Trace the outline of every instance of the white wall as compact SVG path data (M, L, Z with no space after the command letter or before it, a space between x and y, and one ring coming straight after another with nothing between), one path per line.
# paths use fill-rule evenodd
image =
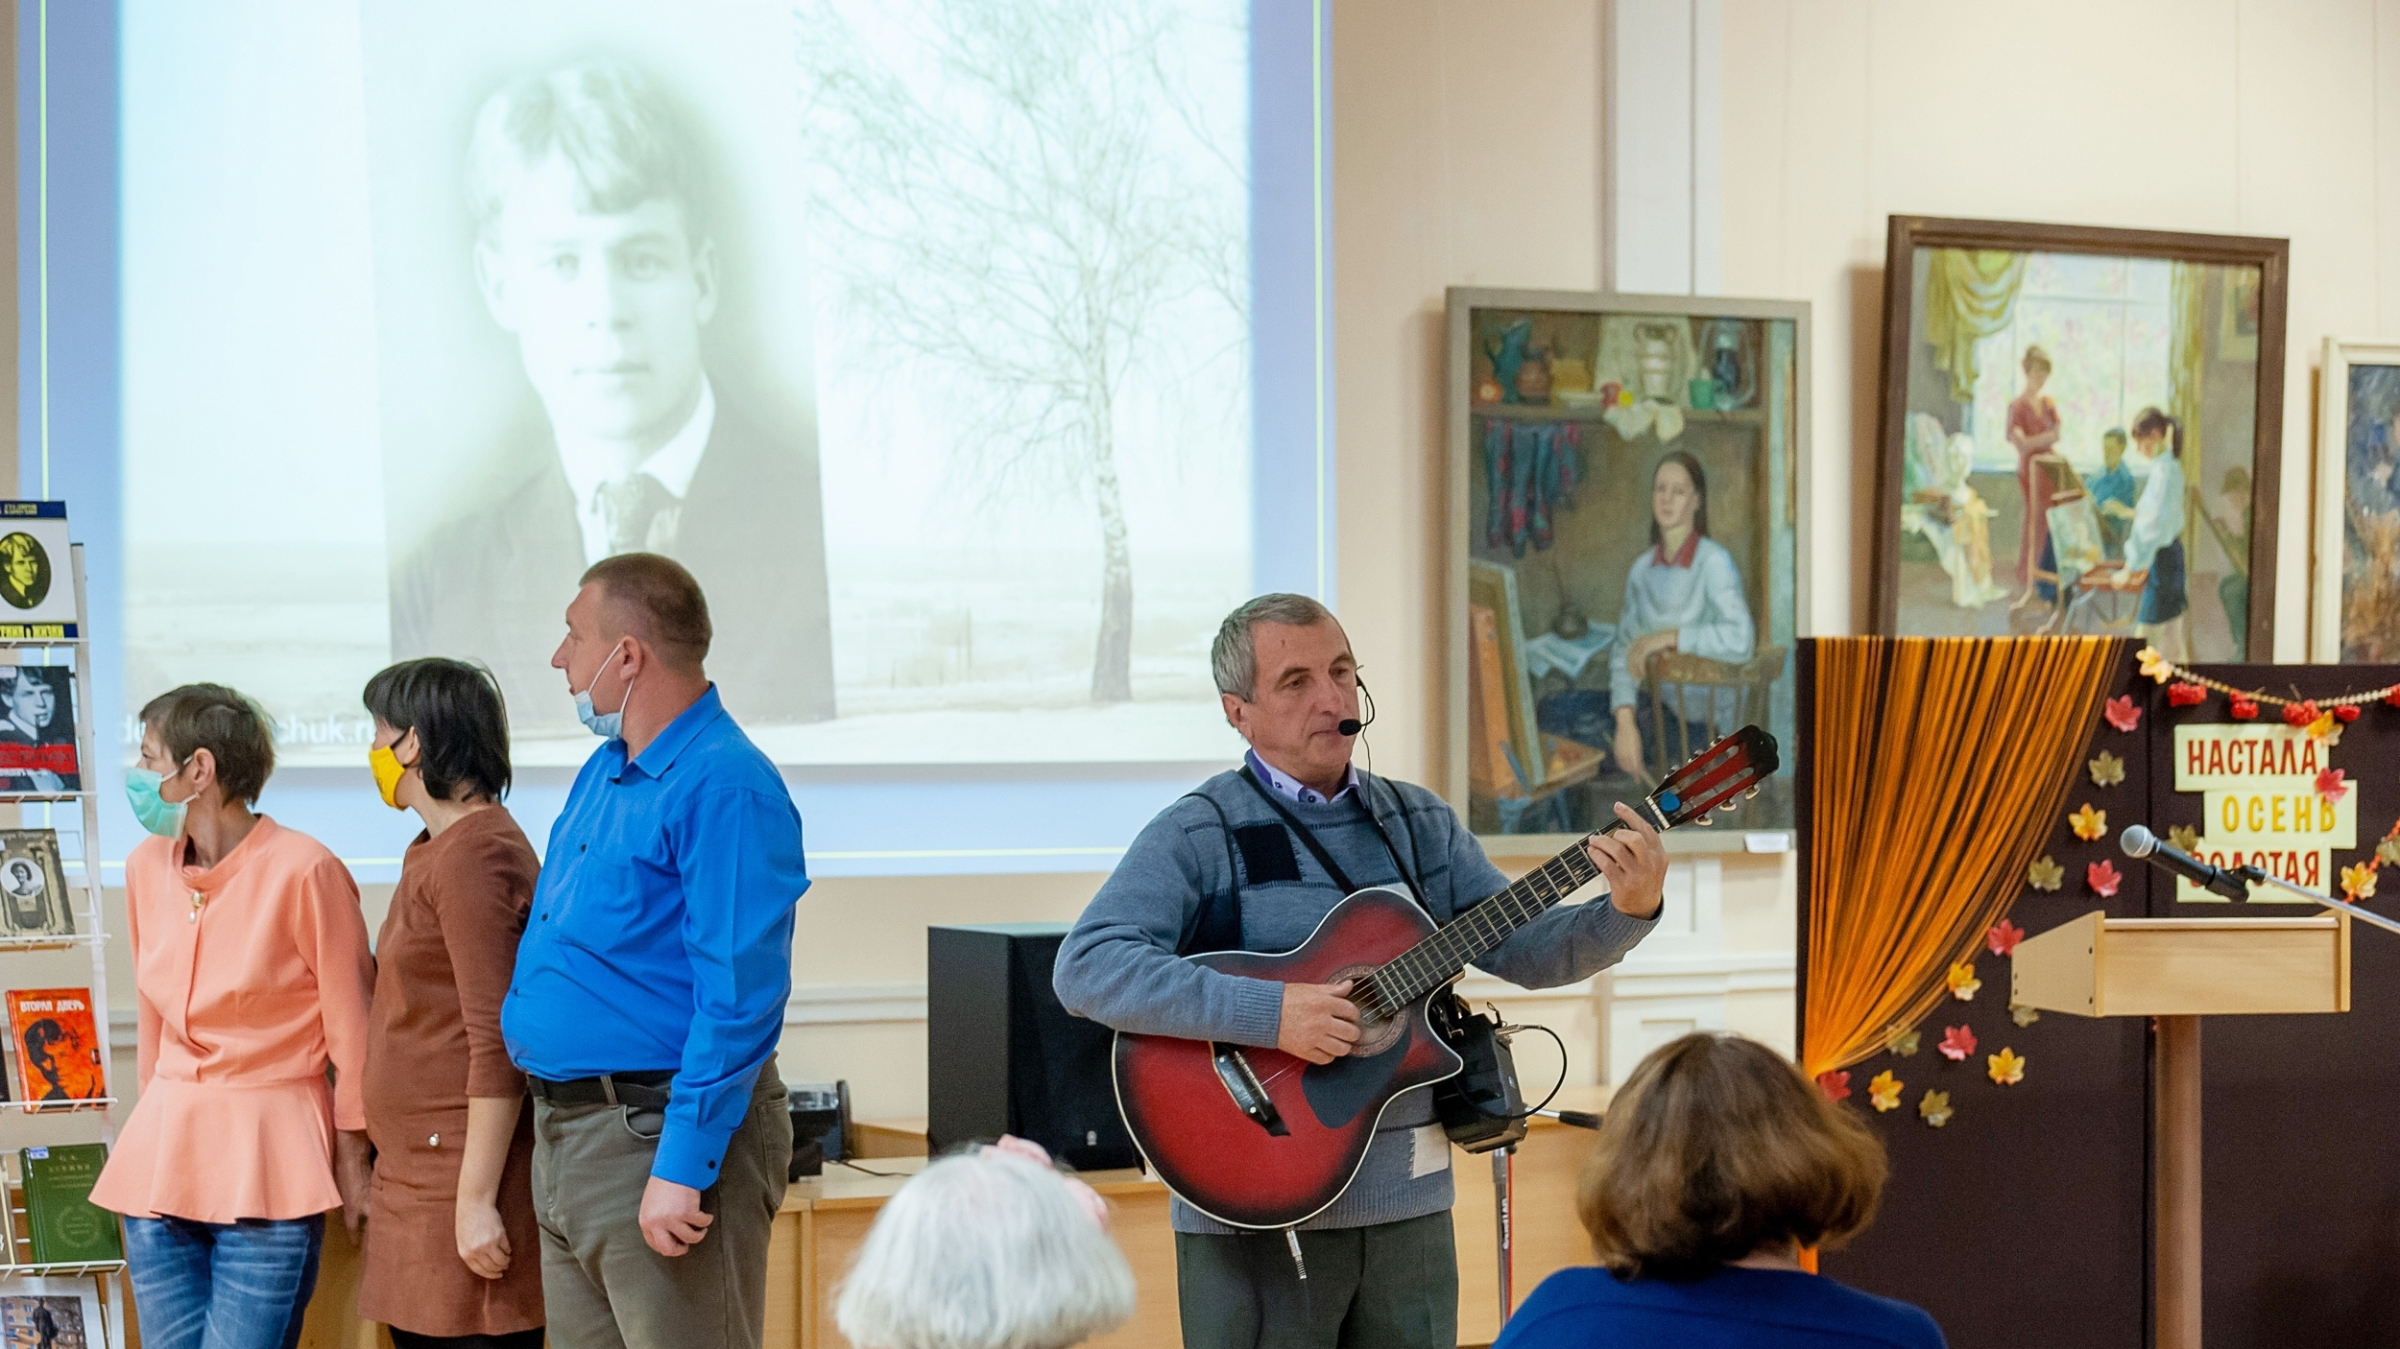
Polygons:
M1723 284L1726 294L1808 299L1815 307L1815 592L1821 633L1867 622L1875 405L1885 224L1888 214L1942 215L2280 236L2292 240L2274 658L2304 659L2314 367L2325 336L2400 336L2400 0L2022 0L2006 5L1870 0L1723 0Z

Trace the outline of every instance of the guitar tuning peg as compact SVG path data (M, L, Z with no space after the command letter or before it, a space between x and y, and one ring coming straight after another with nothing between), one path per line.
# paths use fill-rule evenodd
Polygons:
M1729 813L1735 812L1738 808L1737 803L1732 800L1727 800L1719 805L1716 809Z
M1694 821L1695 824L1705 827L1713 824L1713 818L1709 815L1700 815Z
M1744 799L1749 799L1754 798L1760 793L1761 787L1754 785L1743 793Z

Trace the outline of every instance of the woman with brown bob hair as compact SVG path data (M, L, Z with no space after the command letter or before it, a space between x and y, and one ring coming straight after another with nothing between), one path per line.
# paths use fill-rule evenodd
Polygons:
M1941 1349L1944 1338L1931 1318L1915 1307L1852 1290L1802 1267L1801 1251L1843 1243L1870 1223L1888 1170L1883 1147L1855 1115L1826 1099L1794 1066L1764 1045L1730 1034L1700 1033L1681 1037L1649 1055L1616 1094L1578 1183L1577 1208L1601 1267L1564 1269L1543 1282L1515 1314L1493 1349L1669 1344L1685 1349L1835 1349L1839 1346Z

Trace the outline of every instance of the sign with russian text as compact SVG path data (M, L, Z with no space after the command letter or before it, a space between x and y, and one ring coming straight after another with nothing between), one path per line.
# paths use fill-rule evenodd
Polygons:
M2319 776L2331 766L2329 746L2288 723L2187 723L2174 727L2173 790L2203 796L2204 819L2193 855L2217 867L2259 866L2269 874L2312 891L2331 895L2336 881L2332 852L2357 848L2357 792L2345 791L2330 803L2318 792ZM2185 903L2228 903L2179 877L2176 898ZM2253 893L2253 902L2305 903L2297 898L2263 888Z

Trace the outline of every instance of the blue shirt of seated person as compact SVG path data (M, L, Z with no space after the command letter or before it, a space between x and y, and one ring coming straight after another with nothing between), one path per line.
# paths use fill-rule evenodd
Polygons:
M1599 1349L1640 1344L1710 1349L1945 1349L1935 1321L1915 1307L1856 1291L1802 1269L1799 1250L1839 1244L1868 1225L1889 1169L1881 1143L1853 1113L1829 1101L1793 1065L1764 1045L1725 1033L1684 1036L1647 1056L1615 1096L1577 1184L1577 1209L1601 1266L1566 1269L1543 1281L1511 1319L1493 1349Z

